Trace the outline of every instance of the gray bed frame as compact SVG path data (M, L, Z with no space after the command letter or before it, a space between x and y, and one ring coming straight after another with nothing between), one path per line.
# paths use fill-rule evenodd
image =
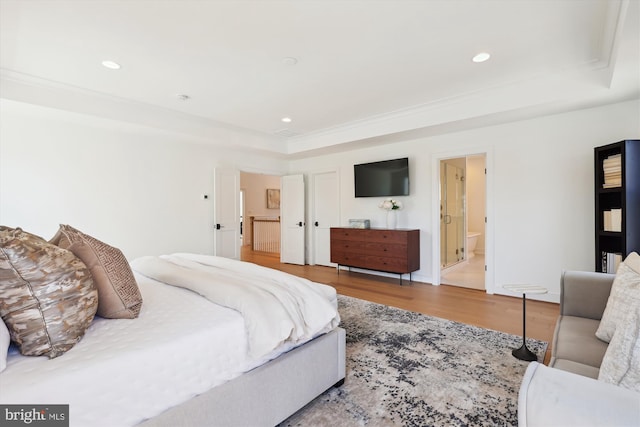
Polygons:
M345 351L346 339L345 330L339 327L262 365L232 380L195 397L184 403L140 424L145 427L248 426L265 426L272 427L283 421L331 387L342 385L345 377Z

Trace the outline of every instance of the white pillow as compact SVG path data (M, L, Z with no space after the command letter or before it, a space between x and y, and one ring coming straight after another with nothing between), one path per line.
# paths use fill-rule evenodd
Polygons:
M6 368L8 351L10 344L10 335L8 329L3 321L0 317L0 373Z
M596 332L596 336L600 339L606 342L610 342L617 328L623 325L626 314L640 307L640 255L633 251L619 266L615 277L602 319Z
M612 384L619 385L626 388L640 392L640 305L633 310L627 313L624 319L624 325L616 329L614 334L608 347L601 365L598 379Z

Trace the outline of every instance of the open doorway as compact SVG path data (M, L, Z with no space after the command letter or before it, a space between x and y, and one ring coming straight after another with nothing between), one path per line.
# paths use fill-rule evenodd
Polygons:
M240 188L240 195L239 199L240 205L240 246L242 249L244 238L243 234L244 232L244 214L245 210L244 205L245 194L244 189Z
M281 176L244 172L240 172L240 187L242 206L241 204L240 216L242 233L241 260L250 261L256 255L272 256L278 259L280 254L280 219L281 215L279 194Z
M481 154L440 160L440 269L441 283L469 288L485 290L485 267L486 169L486 156Z

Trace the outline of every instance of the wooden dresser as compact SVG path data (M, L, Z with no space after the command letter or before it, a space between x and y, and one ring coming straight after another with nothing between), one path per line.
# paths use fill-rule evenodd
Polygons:
M344 266L353 267L401 274L410 273L420 269L420 238L418 229L369 229L347 228L331 228L330 232L331 262Z

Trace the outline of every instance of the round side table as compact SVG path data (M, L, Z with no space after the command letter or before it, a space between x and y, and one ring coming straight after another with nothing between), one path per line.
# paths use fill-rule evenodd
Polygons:
M523 308L523 329L522 334L523 338L523 342L521 347L512 351L512 355L520 360L529 361L537 361L537 355L530 350L526 345L526 294L544 294L548 292L546 288L537 285L515 284L503 285L503 288L509 291L522 294Z

